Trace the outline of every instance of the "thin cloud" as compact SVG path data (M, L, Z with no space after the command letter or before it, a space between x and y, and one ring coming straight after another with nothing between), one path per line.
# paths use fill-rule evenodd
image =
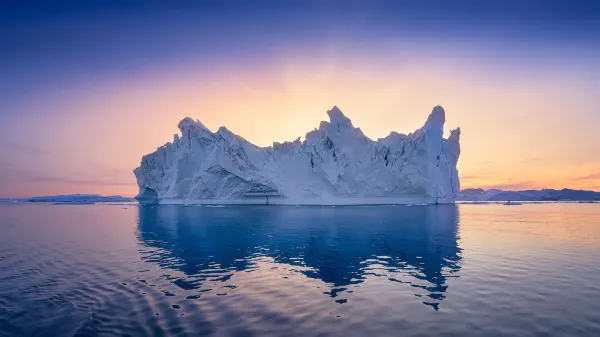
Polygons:
M522 163L538 163L544 160L540 157L527 157L529 158L525 158L520 161Z
M522 190L531 189L532 183L528 181L523 182L505 183L500 184L496 184L480 186L475 186L478 188L482 188L487 190L491 189L510 190Z
M93 179L84 179L70 178L59 175L43 174L36 169L32 170L27 167L19 167L10 162L0 160L0 182L10 183L21 182L25 183L32 182L42 183L45 182L60 182L68 184L75 184L90 185L94 184L103 185L128 185L135 184L134 174L124 170L109 169L96 169L92 175L99 178ZM86 174L76 174L80 176L90 176L89 172Z
M27 182L36 182L40 183L51 182L57 182L66 184L83 185L94 185L115 186L119 186L132 185L136 184L133 180L129 181L120 180L116 180L90 179L91 180L83 179L74 179L62 177L54 176L35 176L27 178Z
M49 155L53 154L53 152L43 148L26 144L24 144L12 141L2 140L4 141L0 141L0 148L6 149L8 150L28 153L36 155Z
M574 178L572 179L575 181L589 181L600 180L600 173L595 173L591 174Z
M460 180L463 181L468 181L485 179L489 179L491 177L496 176L499 174L497 172L491 171L489 172L482 172L470 174L462 175L460 176Z
M518 182L514 183L511 183L495 185L494 185L489 188L492 188L504 190L522 190L531 189L532 187L532 183L530 182Z
M73 157L66 156L62 153L53 151L40 147L7 140L0 140L0 150L7 150L16 153L24 154L32 156L51 156L48 160L60 161L66 163L74 160ZM77 158L76 160L82 163L84 163L94 168L95 171L102 175L107 175L128 176L132 175L132 171L116 168L105 163L85 158ZM20 165L8 164L16 169ZM31 172L28 167L22 170Z
M476 180L480 178L485 177L485 175L479 174L470 174L472 175L468 175L460 176L460 180L463 181L467 181Z

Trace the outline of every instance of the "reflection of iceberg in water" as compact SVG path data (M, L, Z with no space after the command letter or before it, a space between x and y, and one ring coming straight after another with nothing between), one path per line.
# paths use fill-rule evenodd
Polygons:
M141 253L145 261L157 263L161 268L174 269L183 272L189 278L174 280L176 285L185 290L202 288L204 281L227 280L238 271L252 271L257 257L268 257L275 263L298 266L297 272L331 285L329 296L336 297L350 285L363 283L370 277L383 277L392 282L405 283L415 288L415 296L424 296L423 302L437 309L447 289L446 280L460 269L461 251L457 244L458 210L454 205L411 207L397 206L337 207L229 207L221 208L162 206L139 206L139 237L143 244L156 250Z

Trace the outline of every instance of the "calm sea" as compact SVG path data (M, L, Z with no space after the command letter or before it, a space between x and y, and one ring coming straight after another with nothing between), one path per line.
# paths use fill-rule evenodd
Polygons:
M212 207L105 205L0 204L0 336L458 336L600 336L600 204L483 205L326 207L246 206Z

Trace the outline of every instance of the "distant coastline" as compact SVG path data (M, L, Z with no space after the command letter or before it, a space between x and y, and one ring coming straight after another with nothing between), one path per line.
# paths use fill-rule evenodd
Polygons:
M600 201L600 192L568 189L559 190L552 189L532 190L522 190L518 191L494 189L485 190L483 189L465 189L460 192L457 197L456 201Z
M490 203L512 201L537 202L558 202L562 201L581 202L600 202L600 192L583 190L564 189L560 190L551 189L533 190L522 190L518 191L494 189L464 189L458 195L456 199L456 203ZM44 203L67 204L87 204L120 202L137 202L136 198L117 195L113 195L105 196L97 194L68 194L66 195L39 196L24 198L0 198L0 203ZM201 202L190 200L173 200L165 202L165 204L232 204L231 200L214 200L208 203L205 199ZM417 200L397 202L401 200L385 200L385 202L376 203L372 200L369 202L363 201L348 204L364 205L373 204L420 204ZM254 203L245 201L238 204L252 204ZM272 204L283 204L273 200ZM342 203L330 203L333 205L339 205ZM255 202L255 204L264 204L261 202Z
M104 196L96 194L70 194L66 195L40 196L25 198L0 198L0 203L18 203L16 202L25 203L46 203L69 204L91 204L105 202L129 202L136 201L132 198L118 195Z

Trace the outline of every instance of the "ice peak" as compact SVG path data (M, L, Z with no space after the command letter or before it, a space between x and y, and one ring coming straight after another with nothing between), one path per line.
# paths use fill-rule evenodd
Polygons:
M218 138L219 137L223 139L226 139L231 142L235 142L239 139L243 139L241 137L232 132L227 128L225 126L221 126L217 131L215 134Z
M224 126L222 126L218 129L217 134L226 135L233 135L233 133L228 129Z
M443 126L445 122L445 113L444 109L440 106L439 105L434 107L432 111L427 120L426 125L433 125L431 124Z
M452 130L451 131L450 135L448 139L448 141L457 142L461 141L460 140L460 136L461 132L460 127L459 128Z
M201 129L210 132L210 130L203 125L199 120L194 120L189 117L185 118L179 122L178 127L182 132L186 129L200 128Z
M195 125L196 123L193 119L189 117L186 117L180 121L178 125L178 128L182 131L190 126Z
M333 124L341 124L352 125L351 120L343 114L341 110L336 106L332 106L334 107L332 109L327 111L327 113L330 119L330 123Z

